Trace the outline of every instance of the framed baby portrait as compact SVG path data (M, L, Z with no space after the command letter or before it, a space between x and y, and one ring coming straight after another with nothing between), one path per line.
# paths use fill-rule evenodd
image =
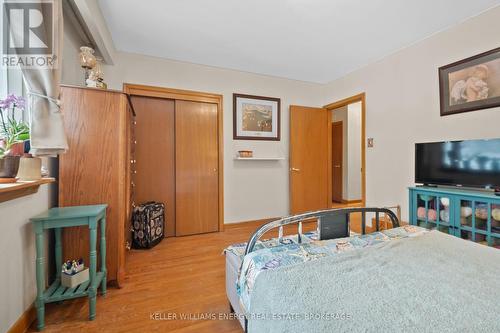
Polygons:
M238 140L257 140L280 141L280 98L267 97L237 94L233 94L233 139Z
M439 68L440 98L441 116L483 109L496 107L500 106L500 48L492 50L451 64Z

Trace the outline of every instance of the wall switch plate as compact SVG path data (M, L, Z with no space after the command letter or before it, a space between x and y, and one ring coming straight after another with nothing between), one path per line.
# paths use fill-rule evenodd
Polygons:
M374 139L372 138L368 138L367 140L367 144L368 148L373 148L374 146Z

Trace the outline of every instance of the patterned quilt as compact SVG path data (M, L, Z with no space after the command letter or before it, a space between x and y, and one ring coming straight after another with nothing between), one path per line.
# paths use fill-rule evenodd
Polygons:
M273 270L288 266L301 264L308 261L317 260L324 257L334 256L344 252L373 246L382 242L387 242L396 239L416 237L428 232L428 230L417 226L404 226L397 228L391 229L364 235L356 234L346 238L341 238L329 240L319 241L315 232L305 233L302 241L299 245L297 235L284 237L282 243L275 239L260 241L256 244L256 250L243 258L243 263L237 284L237 291L244 311L250 310L251 295L252 289L259 274L266 270ZM246 243L231 244L224 252L230 252L240 257L244 256Z

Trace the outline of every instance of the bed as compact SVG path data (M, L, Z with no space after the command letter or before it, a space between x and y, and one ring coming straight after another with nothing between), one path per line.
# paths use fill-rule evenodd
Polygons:
M438 232L414 226L400 226L397 217L389 210L382 208L347 208L320 211L293 216L270 222L257 229L247 243L234 244L226 249L226 291L231 308L246 332L326 332L339 331L368 332L375 331L398 332L452 332L457 331L500 332L500 251ZM318 232L302 233L302 221L315 219L320 230L320 225L333 216L344 216L349 231L349 216L354 213L362 214L361 233L322 241ZM380 214L390 216L394 229L379 230ZM367 234L366 214L375 214L375 232ZM283 227L290 224L297 225L297 234L283 237ZM275 228L280 229L278 238L263 240L262 235Z

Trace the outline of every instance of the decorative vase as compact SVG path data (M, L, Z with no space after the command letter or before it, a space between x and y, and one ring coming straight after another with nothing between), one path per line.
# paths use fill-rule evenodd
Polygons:
M450 199L445 197L444 197L440 199L441 203L444 207L449 207L450 203Z
M11 179L16 177L18 171L20 159L20 156L5 156L1 158L0 159L0 178L9 178Z
M96 64L96 58L94 54L95 52L93 48L85 46L81 46L80 49L79 58L81 67L87 69L92 69Z
M449 223L449 211L447 210L442 210L440 211L440 215L441 221L442 221L446 223Z
M470 207L462 206L461 209L461 217L467 218L468 217L472 215L472 208Z
M83 46L80 49L79 58L81 67L85 70L85 84L88 85L87 81L88 81L92 68L94 68L96 64L96 58L94 54L95 51L91 47Z

